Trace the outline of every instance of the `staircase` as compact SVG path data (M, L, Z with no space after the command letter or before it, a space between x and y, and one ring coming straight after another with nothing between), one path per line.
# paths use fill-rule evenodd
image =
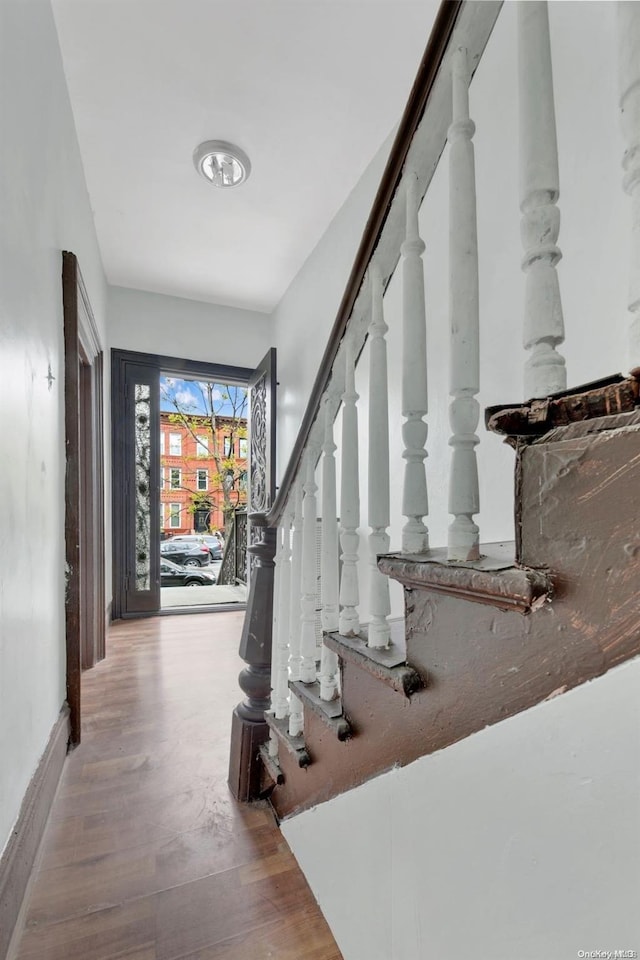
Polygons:
M474 149L468 90L502 8L500 3L444 2L436 20L277 499L268 513L251 517L266 532L262 543L251 549L256 559L240 653L248 665L239 678L246 699L234 711L230 782L234 795L246 800L268 795L281 819L339 795L393 767L405 765L594 678L640 653L640 533L640 415L638 371L567 390L559 278L558 164L549 24L546 2L518 5L518 53L521 162L520 206L526 282L523 317L525 403L488 408L485 425L514 448L514 543L483 543L479 532L478 425L482 401ZM449 160L449 392L450 460L447 545L435 550L429 543L427 476L428 434L427 345L430 323L426 306L420 209L442 155ZM640 4L621 4L621 93L627 142L625 185L634 202L632 274L628 343L634 367L640 358L637 236L640 222ZM397 267L402 279L402 422L389 428L386 297ZM390 436L401 431L404 450L401 549L390 553ZM316 641L317 525L321 517L322 644ZM402 584L405 617L391 617L390 580ZM359 416L366 414L368 463L359 464ZM366 488L368 534L361 539L363 482ZM366 361L368 396L360 397L356 386ZM361 583L367 582L368 610L360 622Z
M538 435L509 437L517 446L516 477L519 544L483 544L479 561L449 563L445 551L433 551L429 558L389 554L379 559L380 571L404 585L407 633L381 652L368 648L365 636L350 638L328 633L324 641L339 657L342 696L327 703L320 698L317 684L289 683L304 709L304 736L290 737L285 723L267 715L269 727L279 744L277 766L263 746L263 787L281 818L326 800L394 766L406 764L602 674L615 665L640 653L640 531L640 410L636 378L618 383L609 408L621 411L541 429ZM602 397L602 388L564 397L556 404L555 419L562 421L568 408Z

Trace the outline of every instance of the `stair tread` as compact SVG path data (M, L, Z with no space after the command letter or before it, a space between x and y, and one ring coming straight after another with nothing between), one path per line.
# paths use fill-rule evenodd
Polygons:
M279 740L285 747L290 754L295 757L300 767L308 766L311 761L303 735L294 737L289 734L288 727L288 719L278 719L271 713L265 713L265 719L270 729L275 733Z
M306 683L299 681L289 681L289 687L299 698L304 704L312 709L335 734L339 740L346 740L351 735L351 728L348 721L343 714L342 700L338 697L331 701L323 700L320 695L320 682Z
M325 635L325 643L343 659L357 664L391 687L409 696L426 685L424 679L406 660L406 647L404 635L404 620L392 624L392 643L388 649L368 648L365 628L358 637L347 637L337 633Z
M262 744L259 748L259 754L265 769L275 785L282 785L284 782L284 775L278 762L277 758L270 756L268 744Z
M368 624L363 624L357 636L351 637L336 632L324 634L325 638L337 638L339 642L349 648L363 652L369 659L388 668L392 668L406 663L406 646L404 618L389 621L391 636L391 642L389 648L368 648Z
M424 555L386 554L379 558L378 566L382 572L409 587L417 587L458 596L470 601L492 604L503 609L513 609L525 614L542 604L552 596L553 584L549 571L515 564L515 543L504 543L481 544L481 558L476 561L448 561L446 548L437 548Z
M441 547L431 548L428 554L412 554L394 553L384 554L385 558L390 557L422 564L440 565L444 564L449 568L461 568L493 572L516 567L515 552L515 541L503 541L480 544L481 556L479 560L467 561L449 560L447 556L447 547Z

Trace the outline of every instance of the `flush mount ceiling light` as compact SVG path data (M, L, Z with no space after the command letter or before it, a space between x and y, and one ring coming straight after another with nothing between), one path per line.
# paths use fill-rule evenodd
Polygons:
M193 155L194 164L199 173L209 182L218 187L223 188L235 187L244 182L250 174L251 166L248 156L239 147L224 141L206 141L197 147Z

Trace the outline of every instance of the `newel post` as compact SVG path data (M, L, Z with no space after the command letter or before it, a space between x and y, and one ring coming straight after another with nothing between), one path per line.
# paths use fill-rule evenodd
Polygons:
M232 721L229 777L229 786L235 798L242 801L256 800L259 794L260 765L258 759L258 749L268 738L269 730L263 714L270 708L274 575L274 560L276 545L276 530L266 526L266 514L256 513L248 517L254 526L262 528L262 541L247 548L255 558L239 652L241 657L248 665L239 673L239 684L246 698L233 710Z

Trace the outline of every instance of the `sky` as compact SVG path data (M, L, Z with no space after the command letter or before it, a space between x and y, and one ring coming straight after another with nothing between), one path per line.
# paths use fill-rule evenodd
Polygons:
M209 414L204 402L204 383L200 386L198 381L180 379L174 377L160 376L160 410L176 412L176 407L172 401L174 397L182 412L198 414ZM242 398L246 396L246 388L239 386L232 386L214 383L213 398L216 414L224 416L234 416L234 406L227 397L236 397L235 410L235 415L246 415L246 406L242 412Z

